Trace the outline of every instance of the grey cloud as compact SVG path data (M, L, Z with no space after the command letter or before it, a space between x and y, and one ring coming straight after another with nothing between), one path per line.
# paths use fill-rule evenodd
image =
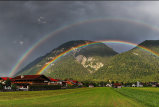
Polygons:
M114 2L102 1L99 2L95 1L89 1L85 2L83 1L71 2L58 1L60 2L55 1L37 2L30 1L20 2L5 2L1 1L0 4L0 51L1 49L0 56L0 68L1 74L5 74L7 75L10 70L14 65L18 59L22 56L25 51L32 46L35 42L59 28L65 25L68 25L72 23L75 23L82 20L86 20L100 18L105 18L109 17L116 18L120 17L131 20L137 20L140 22L149 24L151 26L159 26L159 21L158 23L159 15L158 11L159 7L159 2L124 2L120 2L112 1ZM53 37L43 44L33 52L23 64L21 68L31 61L39 56L43 55L59 45L65 42L70 40L81 39L93 40L110 39L124 40L136 43L140 43L146 39L158 39L159 30L157 31L147 27L140 24L131 23L126 21L122 21L112 20L113 21L108 21L88 23L83 24L73 27L62 32L57 34ZM121 52L132 48L133 47L127 47L123 48L120 47L121 50L116 50ZM40 17L43 17L42 21L46 21L46 23L40 23L39 20ZM24 41L23 46L18 43L19 41ZM115 46L112 46L116 49Z

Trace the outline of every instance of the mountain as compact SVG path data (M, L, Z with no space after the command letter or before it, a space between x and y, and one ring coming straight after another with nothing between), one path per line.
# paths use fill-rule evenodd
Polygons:
M100 44L95 44L76 49L71 52L58 60L58 61L53 64L51 64L51 67L46 70L48 71L44 72L45 75L50 76L54 78L62 78L60 79L71 78L77 79L79 80L84 78L89 79L91 79L91 75L99 69L104 66L104 64L108 63L110 58L118 53L116 52L111 48L102 43L98 43ZM93 42L94 41L82 40L78 40L74 41L70 41L65 43L54 49L49 53L43 56L38 58L34 61L28 65L16 74L16 75L14 76L24 74L22 75L31 74L35 74L48 62L61 53L71 48L79 45Z
M126 52L122 53L119 54L109 47L102 43L98 44L96 44L76 49L61 58L49 67L44 73L46 76L50 76L50 77L63 79L70 78L83 81L83 80L104 81L110 80L113 81L120 81L124 82L131 81L131 82L136 81L141 81L145 82L154 81L159 81L159 57L143 49L136 47ZM56 56L65 51L73 47L83 44L87 43L91 43L93 41L83 40L79 40L75 41L69 41L54 49L49 53L44 56L40 57L31 63L15 75L26 74L36 74L45 64ZM147 40L139 44L139 46L142 46L147 48L157 53L159 53L159 40Z
M112 58L109 63L98 70L98 72L94 73L94 78L98 80L105 80L124 81L142 81L146 82L151 81L159 81L159 57L154 55L151 53L145 51L145 50L136 47L128 51L117 55ZM138 45L140 46L143 46L152 50L158 53L159 53L159 40L147 40Z

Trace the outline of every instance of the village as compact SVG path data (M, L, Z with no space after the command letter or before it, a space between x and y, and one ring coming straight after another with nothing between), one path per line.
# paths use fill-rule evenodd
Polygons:
M130 87L159 87L159 83L157 82L145 82L145 83L137 81L138 82L131 83L129 82L125 83L116 81L116 82L108 80L107 82L101 81L102 82L84 81L80 82L76 80L71 79L67 79L63 80L51 78L44 75L20 75L13 78L7 77L0 77L0 91L31 91L46 90L63 89L75 88L86 87L91 87L89 88L96 87L111 87L115 88Z

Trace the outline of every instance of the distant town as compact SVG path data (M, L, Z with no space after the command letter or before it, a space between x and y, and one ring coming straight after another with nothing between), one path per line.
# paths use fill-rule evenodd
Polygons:
M79 82L79 81L71 79L71 78L63 80L59 79L55 79L50 77L48 77L44 75L20 75L13 78L7 77L0 77L0 91L29 91L46 90L63 89L73 88L88 87L92 88L93 87L111 87L115 88L130 87L159 87L159 83L157 82L144 82L146 83L140 82L138 81L133 83L129 82L125 83L116 81L116 82L109 80L107 82L101 81L100 82L86 81Z

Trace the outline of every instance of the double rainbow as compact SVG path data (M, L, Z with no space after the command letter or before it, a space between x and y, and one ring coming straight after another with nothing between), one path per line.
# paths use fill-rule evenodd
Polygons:
M146 27L155 31L159 32L159 28L157 26L153 26L149 24L147 24L144 22L139 21L126 18L116 17L117 18L107 17L105 18L98 18L90 19L82 20L75 22L74 22L71 24L66 25L62 26L59 28L55 30L49 34L45 36L42 38L41 38L27 50L24 53L18 60L14 66L12 68L9 74L9 76L13 76L18 71L20 67L23 63L33 51L44 43L51 38L62 32L74 27L84 24L92 23L96 22L105 21L113 21L126 22L131 24L135 24Z

